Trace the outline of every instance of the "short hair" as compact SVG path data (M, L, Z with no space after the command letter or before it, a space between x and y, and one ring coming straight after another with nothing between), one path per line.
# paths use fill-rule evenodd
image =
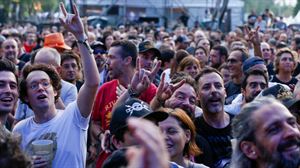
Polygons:
M205 69L204 67L196 77L195 80L197 83L198 84L199 84L200 78L207 74L213 73L217 73L223 80L223 76L217 69L210 67L205 67Z
M177 51L175 55L175 60L173 62L171 66L171 71L170 75L172 78L172 75L176 72L177 68L180 63L185 57L189 56L189 53L185 50L181 49Z
M64 61L71 59L75 59L77 65L79 70L81 69L81 64L79 55L78 55L74 52L71 50L65 50L61 55L61 65L62 65Z
M4 71L11 72L13 73L16 78L17 81L18 79L17 74L17 70L15 64L9 60L5 59L4 60L0 60L0 72Z
M292 51L291 49L290 51L290 49L286 47L287 48L282 48L277 51L275 59L274 70L276 74L279 72L279 65L280 59L282 54L287 53L291 54L294 64L294 68L293 71L295 70L296 66L296 61L295 56Z
M264 106L268 106L271 104L277 103L281 104L279 101L274 98L270 97L266 96L268 97L262 97L255 99L251 102L246 104L242 107L241 112L233 118L231 126L232 126L232 133L233 137L236 142L236 146L233 146L232 162L233 168L237 168L241 167L248 168L254 167L255 163L251 160L244 154L240 148L240 143L243 141L249 141L254 142L256 141L255 136L255 121L252 117L254 112L263 107Z
M175 51L171 49L163 49L161 52L161 57L157 58L163 62L161 64L163 67L166 62L170 62L171 60L172 59L173 59L175 55Z
M111 45L111 47L121 47L122 52L120 52L122 58L124 59L129 56L133 58L132 59L131 65L134 67L136 67L136 61L138 54L137 47L133 42L126 40L122 40L118 41L114 41Z
M196 65L200 71L201 68L200 63L198 59L190 55L190 56L185 57L179 64L177 68L177 72L182 71L183 71L185 67L190 66L194 64L196 64Z
M36 56L42 55L45 56L42 54L49 53L49 57L50 55L51 57L47 59L52 60L53 60L56 65L52 65L56 67L61 65L61 56L60 54L56 49L48 47L44 47L42 48L36 53L33 63L36 63ZM45 64L47 64L46 61Z
M241 52L241 62L244 63L246 59L247 60L249 56L249 54L247 54L247 51L245 49L241 48L235 48L230 52L237 51Z
M225 56L225 60L227 60L228 56L229 56L227 48L223 46L219 45L215 46L210 50L214 50L218 51L220 56Z
M197 49L194 50L194 56L195 54L198 49L202 49L205 53L206 56L208 56L208 52L206 48L203 46L199 46L195 48Z
M198 87L196 82L194 78L191 77L191 76L184 72L178 72L174 74L171 79L171 83L174 84L178 83L183 80L185 80L185 83L188 84L193 87L197 95L197 93Z
M60 95L60 91L62 86L61 83L61 79L58 73L53 67L53 66L45 64L37 64L33 65L29 65L25 67L22 74L23 78L20 83L20 88L19 93L20 91L20 97L21 101L28 105L30 108L31 106L25 99L27 96L27 82L26 80L29 74L34 71L42 71L46 73L49 77L53 88L57 93L57 94L55 97L55 101L57 101Z
M268 78L265 73L261 70L260 70L254 69L256 70L250 70L249 72L245 73L245 77L244 75L241 87L244 89L246 88L247 84L247 80L251 75L255 76L255 75L259 76L263 76L265 80L267 85L268 85Z
M158 110L160 111L164 111L168 113L169 115L169 117L174 117L178 122L182 129L186 130L190 130L191 134L190 141L184 146L183 155L188 157L195 156L196 156L202 153L198 146L197 145L195 140L196 136L196 128L192 120L187 114L185 111L179 108L172 109L168 108L162 108Z

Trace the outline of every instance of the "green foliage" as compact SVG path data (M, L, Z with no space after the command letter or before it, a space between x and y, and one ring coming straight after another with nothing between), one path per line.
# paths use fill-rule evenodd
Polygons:
M295 7L294 8L293 12L293 16L296 16L298 12L300 9L300 0L297 0L297 3Z
M274 3L274 0L244 0L245 4L245 12L248 13L250 13L252 9L253 10L257 13L255 14L262 14L266 8L267 8L274 13L275 16L289 16L293 14L293 7L289 6L281 6L277 4ZM299 2L300 0L297 0L299 4Z

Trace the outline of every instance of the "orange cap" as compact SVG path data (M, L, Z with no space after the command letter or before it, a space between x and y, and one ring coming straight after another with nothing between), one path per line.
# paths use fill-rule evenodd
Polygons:
M69 46L65 44L64 39L62 33L51 33L47 35L44 38L44 47L59 48L70 50L71 50L71 46L70 48Z

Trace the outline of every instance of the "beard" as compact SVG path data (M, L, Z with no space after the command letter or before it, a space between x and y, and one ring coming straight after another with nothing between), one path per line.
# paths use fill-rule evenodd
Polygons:
M289 146L292 145L296 144L299 148L300 144L300 140L297 138L298 139L294 139L288 140L279 144L277 149L275 152L271 153L268 151L264 150L264 146L259 143L257 143L258 149L259 149L261 154L262 154L261 159L265 161L266 164L267 162L267 168L298 168L300 165L300 152L295 153L290 156L290 158L286 158L283 154L284 149Z

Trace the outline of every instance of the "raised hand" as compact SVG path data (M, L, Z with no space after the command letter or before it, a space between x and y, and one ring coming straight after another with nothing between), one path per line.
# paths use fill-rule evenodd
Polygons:
M141 167L142 168L169 168L169 155L164 141L164 137L157 126L156 126L151 122L147 120L142 119L130 118L128 122L129 131L136 140L139 145L139 148L135 147L130 147L126 153L127 158L129 163L128 167L131 168Z
M151 72L144 69L140 67L139 61L138 61L137 70L134 75L131 82L131 87L136 93L140 94L148 88L153 80L154 80L155 76L160 68L161 64L161 61L158 61L151 71Z
M251 42L254 44L260 44L259 35L259 31L260 27L258 26L255 30L251 29L250 30L248 26L244 26L245 33L246 37L245 36L246 40L252 41Z
M67 12L63 3L60 3L60 9L63 15L63 17L59 18L59 19L61 23L65 28L67 30L74 34L75 37L79 40L84 40L85 36L83 23L79 15L78 10L75 4L73 4L72 9L73 7L74 14L69 13Z
M162 76L161 80L156 93L156 99L161 103L165 102L165 101L171 97L175 90L176 90L180 87L185 83L185 80L180 81L180 82L175 84L171 84L165 83L165 73L163 73Z

